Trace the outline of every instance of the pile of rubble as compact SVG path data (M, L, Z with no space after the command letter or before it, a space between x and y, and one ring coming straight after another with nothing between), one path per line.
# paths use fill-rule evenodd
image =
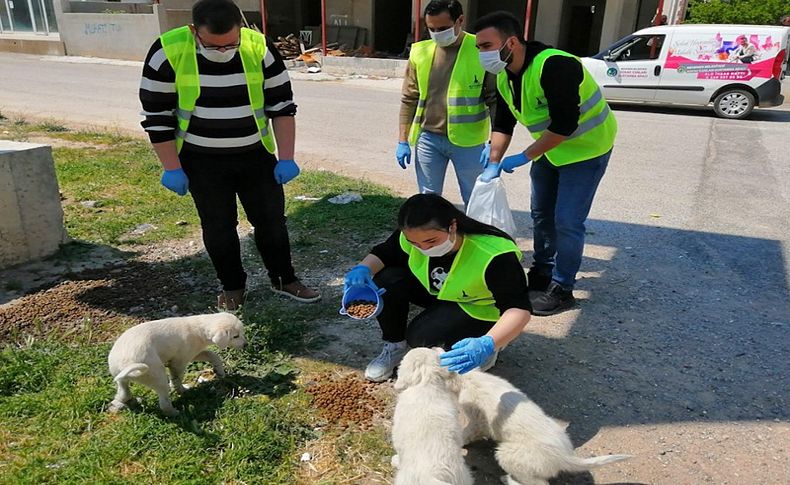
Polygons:
M320 54L323 46L320 43L308 48L304 44L295 34L290 34L285 37L279 36L273 43L284 59L293 60L299 60L309 64L320 64ZM371 46L363 45L356 49L350 49L345 45L340 45L336 42L327 44L327 55L332 56L371 57L377 57L381 58L389 56L383 52L375 51Z

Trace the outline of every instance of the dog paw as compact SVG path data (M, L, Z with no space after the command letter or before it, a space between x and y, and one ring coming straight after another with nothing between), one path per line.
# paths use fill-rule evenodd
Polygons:
M399 467L399 456L397 455L393 455L391 459L391 465L392 467L397 468Z
M126 404L123 403L118 401L113 400L107 407L107 411L112 414L116 414L127 408Z
M170 407L172 408L163 408L161 409L163 414L169 417L177 417L180 413L177 409Z

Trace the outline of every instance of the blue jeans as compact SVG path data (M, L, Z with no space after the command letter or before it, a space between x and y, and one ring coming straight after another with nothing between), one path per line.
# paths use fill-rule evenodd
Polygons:
M442 194L448 161L452 160L457 177L460 191L464 204L467 204L476 180L482 171L482 166L478 163L484 144L472 147L460 147L451 143L448 137L423 130L417 141L415 160L415 164L418 187L420 193L429 193Z
M611 151L599 157L559 167L554 166L544 156L531 164L530 175L532 184L531 201L531 212L534 228L534 257L533 270L540 274L549 275L565 289L572 289L575 283L575 278L581 264L585 238L585 225L598 185L606 170L611 153Z

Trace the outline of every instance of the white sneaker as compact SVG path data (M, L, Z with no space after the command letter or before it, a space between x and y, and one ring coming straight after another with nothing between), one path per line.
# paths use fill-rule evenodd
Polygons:
M496 365L497 360L500 350L495 350L494 354L490 357L480 366L480 371L484 372L488 371Z
M409 348L405 340L397 343L385 342L382 352L374 359L369 363L365 371L365 378L373 382L382 382L390 378L404 356L408 352Z

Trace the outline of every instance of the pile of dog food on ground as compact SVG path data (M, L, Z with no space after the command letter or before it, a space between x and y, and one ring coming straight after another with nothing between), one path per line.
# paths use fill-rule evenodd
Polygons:
M364 429L370 426L374 417L384 413L386 406L384 400L374 394L375 384L364 381L359 377L353 374L340 377L326 373L316 376L313 384L307 386L307 392L313 396L313 406L319 409L323 417L331 424L337 424L343 427L354 424Z
M353 317L362 319L371 317L375 312L377 308L377 304L374 302L363 300L354 300L347 305L346 311L349 315Z

